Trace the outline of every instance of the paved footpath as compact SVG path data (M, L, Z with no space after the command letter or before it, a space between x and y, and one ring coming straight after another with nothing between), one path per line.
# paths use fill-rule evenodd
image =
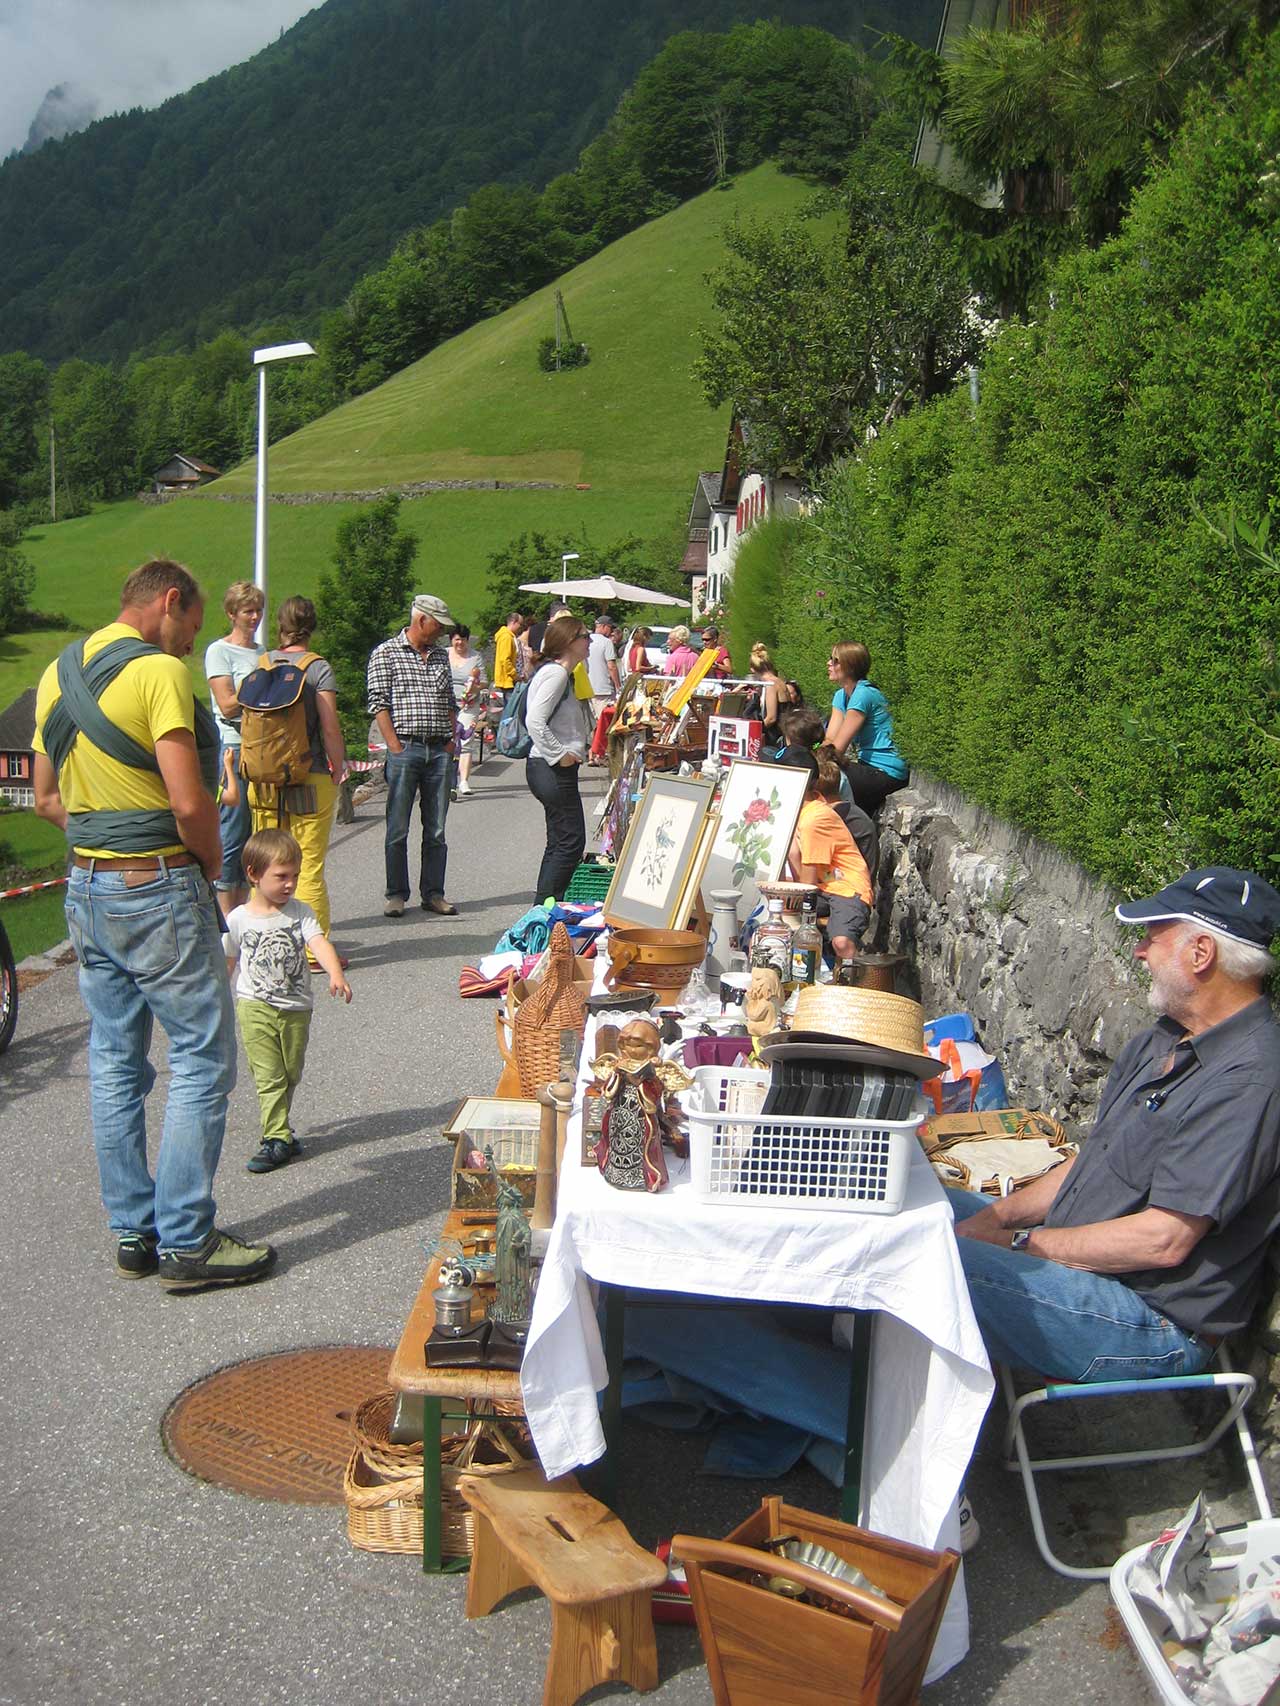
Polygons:
M541 1699L548 1609L531 1595L472 1625L463 1620L464 1579L423 1577L414 1558L359 1553L347 1543L343 1510L264 1503L192 1480L165 1456L158 1427L167 1404L195 1378L245 1358L302 1346L395 1344L448 1199L449 1152L437 1132L463 1093L491 1091L498 1073L492 1002L457 999L458 967L485 952L528 902L542 847L542 816L523 785L522 766L489 761L476 776L477 796L450 811L449 891L460 917L382 918L382 797L376 796L335 837L329 861L336 941L351 957L352 1006L318 997L308 1066L295 1110L306 1156L272 1176L249 1176L242 1163L256 1146L256 1107L247 1069L234 1094L217 1190L221 1225L278 1246L280 1265L265 1283L184 1297L115 1278L87 1127L86 1025L72 968L62 969L23 995L18 1037L0 1065L0 1283L5 1319L0 1408L5 1468L0 1516L0 1701L32 1706L134 1706L159 1699L203 1706L319 1706L369 1697L390 1706L518 1706ZM934 1703L1147 1700L1146 1685L1108 1616L1105 1589L1068 1583L1039 1565L1012 1478L981 1464L970 1478L985 1534L968 1567L975 1647L968 1662L926 1695ZM628 1427L620 1512L646 1545L679 1528L724 1534L769 1488L698 1476L698 1439ZM693 1631L661 1630L659 1650L663 1702L709 1702L710 1692ZM832 1489L808 1471L779 1484L791 1502L832 1509Z

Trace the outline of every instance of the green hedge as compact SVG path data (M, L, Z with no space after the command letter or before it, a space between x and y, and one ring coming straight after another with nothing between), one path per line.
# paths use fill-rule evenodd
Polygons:
M796 520L772 514L751 528L737 551L725 619L726 639L736 674L745 675L749 669L749 657L753 645L760 641L774 654L779 645L781 608L778 589L787 585L792 561L801 541L802 527Z
M1238 560L1204 523L1234 511L1255 523L1276 508L1280 407L1280 34L1263 43L1246 78L1217 109L1192 112L1169 157L1138 193L1122 234L1104 247L1058 264L1051 310L1039 325L1006 328L983 358L977 411L966 388L908 417L827 479L821 509L802 526L775 594L780 666L797 673L815 697L826 693L823 663L833 637L865 640L909 759L1126 888L1149 886L1189 863L1232 862L1276 875L1280 788L1277 748L1251 726L1266 714L1264 673L1280 618L1280 577L1264 563ZM749 580L731 598L760 597Z

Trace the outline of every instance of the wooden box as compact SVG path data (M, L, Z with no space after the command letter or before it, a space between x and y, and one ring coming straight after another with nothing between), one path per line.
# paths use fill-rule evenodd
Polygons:
M518 1188L527 1205L533 1205L540 1113L538 1102L519 1098L473 1097L464 1099L444 1129L444 1135L454 1140L451 1176L451 1206L465 1210L488 1211L496 1207L496 1183L491 1171L470 1171L465 1164L470 1150L492 1147L495 1161L506 1180Z
M906 1706L917 1700L960 1557L953 1551L930 1551L787 1505L774 1496L722 1542L678 1534L671 1549L685 1567L716 1706L881 1706ZM789 1534L826 1548L857 1567L887 1595L891 1605L759 1548L764 1540ZM809 1591L825 1583L828 1599L844 1608L836 1610L779 1595L752 1580L756 1575L800 1581Z

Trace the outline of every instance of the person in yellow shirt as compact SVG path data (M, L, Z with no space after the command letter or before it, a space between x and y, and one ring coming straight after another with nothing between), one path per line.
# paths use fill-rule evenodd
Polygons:
M505 699L515 685L520 675L517 641L523 627L523 616L518 612L513 612L508 617L505 624L499 628L494 636L495 653L493 673L493 685L501 690Z
M246 1245L215 1227L212 1189L235 1072L234 1023L212 883L221 871L221 848L214 796L220 741L210 712L194 698L190 675L181 660L190 653L203 619L203 598L194 577L180 564L162 558L143 565L126 579L118 621L71 645L46 669L37 689L34 782L36 812L65 830L72 854L65 908L84 1002L90 1016L89 1065L92 1123L103 1199L117 1243L116 1272L132 1280L158 1271L165 1290L184 1291L257 1279L275 1262L270 1245ZM156 1077L147 1055L157 1020L169 1039L170 1086L154 1179L148 1165L144 1103Z
M809 782L790 850L790 864L795 880L818 886L829 912L825 925L830 948L839 959L849 960L857 954L859 941L870 919L873 891L870 873L848 827L822 796L822 764L808 748L788 747L779 762L809 772ZM835 785L835 777L827 777L828 785Z

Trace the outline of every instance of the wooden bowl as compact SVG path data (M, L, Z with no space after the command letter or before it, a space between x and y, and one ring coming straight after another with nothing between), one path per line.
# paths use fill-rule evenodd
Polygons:
M706 939L696 932L687 930L663 930L646 927L627 927L611 932L608 943L608 952L611 964L605 980L612 987L630 985L668 989L682 987L695 967L702 963L706 952Z

